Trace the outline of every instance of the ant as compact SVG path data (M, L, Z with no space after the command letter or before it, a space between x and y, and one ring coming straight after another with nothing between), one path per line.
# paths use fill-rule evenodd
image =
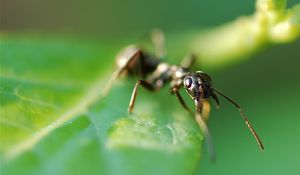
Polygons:
M145 52L141 49L133 45L128 46L117 55L116 60L118 68L113 74L110 80L104 89L103 93L106 94L111 87L113 81L117 79L120 75L124 73L128 75L137 75L141 78L135 83L129 104L128 112L132 113L136 100L138 89L141 86L150 91L154 92L159 90L168 83L170 84L170 88L171 94L175 94L178 100L184 109L191 114L193 114L206 140L207 147L210 158L213 162L215 159L215 154L214 147L212 143L210 133L204 119L208 118L210 107L208 100L211 98L216 102L217 109L219 106L219 100L217 94L223 97L235 106L239 111L250 131L256 140L261 150L265 150L262 142L258 135L251 125L239 104L225 95L214 87L210 76L202 71L190 72L191 67L196 59L192 54L184 58L180 65L171 65L161 60L165 55L164 44L164 34L158 30L152 32L152 41L154 45L155 55L151 55ZM190 97L191 97L195 104L195 112L189 109L179 92L180 87L184 87ZM202 116L206 114L207 116Z

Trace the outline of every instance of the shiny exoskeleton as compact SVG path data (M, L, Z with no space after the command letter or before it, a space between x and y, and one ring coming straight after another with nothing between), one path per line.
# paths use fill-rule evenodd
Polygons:
M141 78L136 83L133 90L129 104L128 110L130 114L133 110L139 86L141 86L150 91L157 91L167 84L169 84L171 93L176 95L178 100L185 110L195 115L195 118L205 136L208 150L212 160L215 160L215 154L209 131L203 118L208 117L203 115L203 109L207 108L208 99L213 98L219 108L219 101L217 95L218 94L222 96L238 108L240 113L262 151L264 148L262 142L253 128L239 105L230 98L226 96L221 92L213 87L211 79L209 75L201 71L191 72L190 69L195 59L193 55L186 56L180 65L171 65L165 62L161 61L160 57L164 57L163 43L164 39L162 33L157 33L152 37L156 48L156 55L152 55L148 54L141 49L133 45L127 47L118 54L116 59L117 67L118 67L104 91L105 94L110 88L114 80L122 74L133 75L137 75ZM193 100L195 104L195 112L193 112L188 107L181 96L178 90L182 87L184 87L189 95Z

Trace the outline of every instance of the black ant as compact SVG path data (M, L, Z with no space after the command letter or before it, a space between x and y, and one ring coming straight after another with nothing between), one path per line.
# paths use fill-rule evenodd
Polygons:
M225 95L217 89L213 87L211 77L202 71L190 72L191 67L195 61L195 57L192 55L185 57L180 65L171 65L159 60L165 56L164 45L164 35L158 30L152 34L152 40L154 44L156 53L155 55L150 55L139 48L132 45L127 47L118 54L116 58L118 69L114 72L110 81L104 89L104 93L107 93L111 86L113 81L122 74L125 73L129 75L137 75L141 78L136 83L133 90L129 104L128 112L132 113L136 99L139 86L141 86L148 90L153 92L159 90L168 83L170 84L170 89L171 93L176 95L180 103L185 110L194 115L206 139L207 147L209 153L212 161L215 161L215 153L208 128L204 120L203 113L208 113L210 109L208 99L212 98L216 103L217 109L219 106L218 94L220 95L237 107L247 126L257 142L261 150L265 150L260 138L251 125L241 107L233 100ZM179 92L180 87L184 87L189 95L194 100L195 106L195 114L188 107Z

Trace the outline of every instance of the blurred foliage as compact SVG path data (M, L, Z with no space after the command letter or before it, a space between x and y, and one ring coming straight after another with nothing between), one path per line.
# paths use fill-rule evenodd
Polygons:
M300 16L300 3L290 9L286 9L286 0L256 0L256 10L252 15L239 17L239 18L226 24L203 33L194 35L189 44L192 52L203 59L202 65L205 67L209 67L224 66L224 64L231 64L238 61L242 58L249 58L250 55L273 43L287 43L298 39L300 34L300 22L297 20Z
M254 4L255 0L247 1L235 0L219 1L189 0L190 1L172 0L153 0L149 1L131 0L87 0L83 2L80 0L74 0L71 2L68 0L59 0L45 1L29 0L25 1L21 0L1 0L0 12L1 24L0 28L5 30L16 31L32 30L33 31L54 32L68 34L78 34L86 36L97 37L101 39L108 38L121 39L128 35L138 37L148 32L153 28L159 28L168 33L176 33L202 27L213 27L230 21L242 15L247 15L252 14L255 8ZM289 8L295 5L300 0L287 0L287 7Z

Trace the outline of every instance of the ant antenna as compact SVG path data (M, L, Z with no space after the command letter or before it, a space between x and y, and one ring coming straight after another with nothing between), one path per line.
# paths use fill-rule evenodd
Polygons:
M256 132L248 120L241 107L234 101L230 98L228 97L218 90L214 88L215 91L222 96L227 100L237 107L239 111L245 122L245 123L256 140L261 150L264 150L264 146L261 140Z

